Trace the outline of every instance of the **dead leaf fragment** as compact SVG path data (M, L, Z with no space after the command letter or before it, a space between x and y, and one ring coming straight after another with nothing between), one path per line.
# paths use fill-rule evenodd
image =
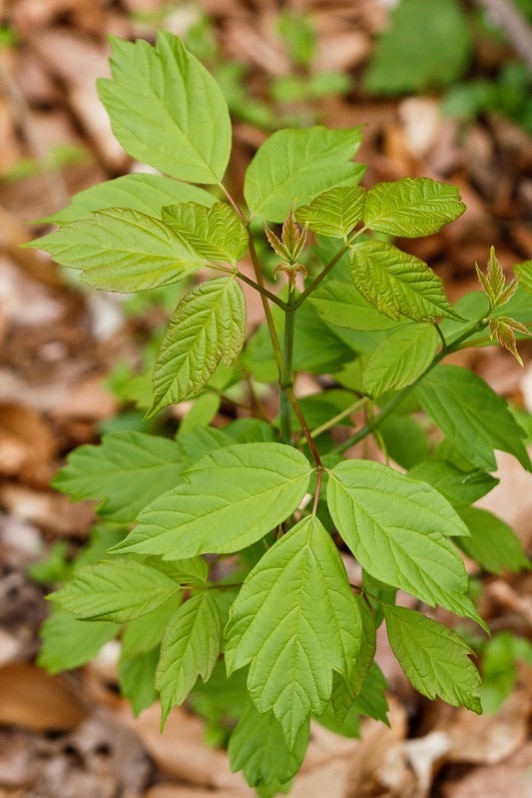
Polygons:
M36 730L62 730L71 729L80 723L86 715L80 702L71 691L67 689L65 681L59 677L50 676L40 669L27 663L17 663L0 668L0 723L17 725L24 728Z

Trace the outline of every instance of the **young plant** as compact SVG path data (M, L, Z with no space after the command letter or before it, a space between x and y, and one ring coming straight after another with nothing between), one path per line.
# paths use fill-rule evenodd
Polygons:
M344 734L356 734L361 714L386 721L385 681L374 660L377 627L384 620L391 646L409 681L421 694L480 712L479 676L463 638L430 616L436 604L487 629L470 598L462 551L488 571L525 569L529 563L514 533L492 514L469 506L495 486L496 448L513 454L526 470L532 470L522 430L503 399L470 370L445 363L446 356L466 346L483 346L494 337L517 356L515 337L526 334L531 315L532 261L519 265L519 279L507 284L493 250L479 290L451 306L439 277L426 263L389 243L392 237L410 238L434 233L465 210L455 187L422 177L361 188L364 167L352 161L360 143L360 129L309 128L277 131L258 149L245 174L242 203L224 181L232 147L228 109L216 82L175 36L160 30L156 45L112 39L112 79L99 82L99 91L119 141L131 155L165 174L130 174L80 193L66 210L50 218L60 229L32 243L80 274L91 287L128 293L193 280L171 317L153 371L152 417L171 404L193 399L196 420L179 428L175 440L135 431L110 432L99 446L81 446L55 478L54 485L75 499L98 498L101 526L64 587L51 595L54 611L44 626L40 663L52 670L73 667L91 657L108 638L121 638L120 683L137 712L159 696L163 717L188 698L213 724L226 723L230 761L263 796L286 792L304 757L312 718ZM244 289L259 293L265 322L248 336ZM220 427L208 426L222 402L245 415ZM263 383L271 383L279 394L278 415L272 419L264 406ZM298 397L297 372L315 374L316 394ZM366 459L354 444L374 439L385 463ZM277 291L265 275L267 241L276 255ZM350 551L360 567L349 580L344 564ZM406 608L398 590L416 598L417 609Z

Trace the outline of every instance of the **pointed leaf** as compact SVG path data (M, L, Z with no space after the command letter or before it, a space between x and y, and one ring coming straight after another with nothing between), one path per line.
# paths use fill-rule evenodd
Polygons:
M66 586L52 594L52 598L64 609L81 619L111 620L117 623L125 623L154 609L166 601L180 589L179 583L162 572L144 564L127 558L114 558L83 569Z
M144 709L152 705L157 697L154 682L156 669L159 657L159 650L153 649L128 658L121 656L118 669L118 676L121 695L126 697L130 702L135 717Z
M469 462L488 471L496 471L495 448L514 455L526 470L532 470L532 466L523 441L524 432L511 414L505 401L494 392L483 380L468 369L449 365L439 365L429 373L416 388L416 393L422 406L456 449L462 452Z
M218 262L226 262L234 264L240 260L246 251L248 240L248 234L246 228L240 219L230 206L222 202L217 202L209 208L194 202L190 203L169 205L162 209L162 220L183 239L183 244L194 250L201 258Z
M187 278L205 263L205 259L193 252L172 229L156 218L128 209L110 209L94 213L91 218L74 222L55 232L31 242L26 246L43 249L62 265L81 270L81 278L88 284L98 289L122 292L136 292L174 283Z
M360 146L361 136L360 129L331 130L319 125L304 129L289 129L278 131L269 137L256 153L246 173L244 187L244 195L251 213L272 222L283 222L290 210L310 202L321 193L340 184L355 184L361 177L365 168L350 161Z
M532 294L532 259L531 259L518 264L514 267L514 271L519 280L519 283L528 294Z
M197 394L206 384L221 361L227 366L231 364L241 351L245 338L246 310L242 291L238 283L232 278L218 278L201 284L186 294L180 302L168 325L154 369L153 377L154 387L154 403L148 415L152 415L166 405L180 402Z
M381 182L368 191L364 208L364 224L372 230L386 233L390 235L411 238L428 235L438 232L444 225L460 216L467 207L461 202L458 190L455 186L435 181L429 178L405 178L394 182Z
M464 471L448 460L426 460L413 466L408 473L411 478L427 482L437 490L456 508L466 507L475 502L487 494L498 484L499 480L480 468L468 471Z
M458 614L480 620L474 606L466 594L469 582L461 557L446 537L468 534L467 528L449 503L436 491L425 483L414 481L386 466L370 461L343 461L332 469L329 475L327 499L330 512L339 532L363 568L378 580L409 592L432 606L438 603Z
M37 661L38 665L51 673L77 668L94 658L106 643L116 637L120 628L118 624L107 621L83 621L76 618L70 613L55 607L52 613L41 626L40 631L43 642Z
M122 431L105 434L99 446L83 445L69 455L67 465L58 472L52 483L55 488L70 495L74 500L89 499L104 499L98 510L100 516L116 523L130 523L135 519L139 511L160 495L181 482L180 474L190 462L184 458L180 447L174 442L160 437L132 431Z
M187 558L203 553L228 553L238 551L258 540L283 521L297 508L307 489L312 469L305 457L290 446L274 443L235 444L215 451L201 459L194 468L186 472L187 481L159 498L139 515L139 524L116 549L164 555L165 559Z
M308 226L310 230L321 235L344 239L355 227L362 217L366 192L361 186L339 186L331 189L315 198L310 204L299 207L296 212L296 217L299 222Z
M442 280L421 260L381 241L368 240L358 244L350 249L351 276L355 285L363 296L380 312L394 319L399 319L401 314L415 321L433 321L438 317L459 318L447 300Z
M130 43L111 36L112 51L111 64L112 80L100 79L97 84L100 98L109 114L114 134L128 153L134 158L179 179L196 183L217 184L223 177L231 149L231 127L227 106L220 88L209 73L171 32L158 30L155 48L142 40Z
M215 197L204 190L188 184L179 182L160 175L138 173L125 175L93 186L74 195L71 205L49 216L38 220L41 223L49 223L61 226L76 221L89 218L93 212L113 208L128 208L161 220L163 207L172 204L193 202L209 207L216 201Z
M182 703L188 695L200 675L204 682L209 678L217 662L221 647L222 631L219 611L212 593L207 589L193 596L178 609L168 626L161 645L160 659L156 674L156 687L160 694L162 709L162 722L164 723L171 708Z
M252 701L248 700L246 708L230 738L228 749L230 764L232 772L241 770L249 786L256 787L277 781L281 784L288 782L298 771L303 761L308 745L310 733L309 723L304 724L299 731L293 749L288 746L281 725L272 712L260 715Z
M530 562L519 539L508 525L498 517L486 510L471 507L462 509L460 513L462 519L467 525L471 536L460 542L460 546L468 556L477 562L486 570L492 573L501 574L506 570L517 572L525 568L530 568Z
M359 606L352 595L339 554L329 535L317 518L310 516L300 521L293 529L270 548L247 577L231 609L226 635L225 657L229 673L250 663L248 686L250 695L261 714L272 711L280 722L290 748L294 747L299 731L311 713L321 715L331 695L333 669L349 679L360 649L363 628Z
M321 284L308 300L316 309L320 317L330 324L353 330L372 331L397 329L398 323L382 313L378 312L373 305L365 299L357 288L351 283L340 280L330 279Z
M145 653L157 648L161 641L167 626L171 618L175 613L180 605L183 598L183 591L177 591L170 598L153 610L128 622L125 626L121 638L121 647L122 655L129 660L140 654Z
M388 637L393 651L407 677L416 690L430 699L439 697L453 706L464 706L481 715L482 709L479 694L480 676L470 657L474 652L456 632L430 619L415 611L401 607L384 606L384 610Z
M392 331L376 348L366 363L363 374L363 390L372 396L377 397L388 391L396 391L414 382L426 369L431 364L438 347L439 337L434 327L425 323L402 325L398 330Z
M512 354L519 364L523 367L523 361L517 349L517 344L515 336L516 331L528 337L530 334L526 326L510 318L502 316L497 318L491 318L489 324L490 338L495 338L500 345Z

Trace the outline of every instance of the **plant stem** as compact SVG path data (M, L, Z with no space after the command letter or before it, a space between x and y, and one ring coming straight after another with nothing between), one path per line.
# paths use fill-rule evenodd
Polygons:
M362 408L369 400L366 396L358 399L357 401L344 410L311 431L311 437L314 439L328 430L334 427L342 420L348 416ZM298 441L298 445L302 445L305 441L304 437Z
M280 383L281 390L280 401L280 411L281 431L282 437L285 442L290 442L292 434L290 412L290 404L292 404L289 396L289 392L293 387L293 360L295 317L294 305L295 301L295 286L293 280L289 279L289 283L287 308L285 314L283 361Z
M276 304L284 310L288 309L287 303L279 297L264 287L260 285L252 279L238 270L237 269L236 275L238 278L252 287L271 301Z
M449 354L459 349L461 344L476 332L485 328L490 321L484 316L476 321L463 333L451 342L446 342L442 335L443 343L442 348L422 374L412 383L401 390L385 405L375 419L361 427L355 434L336 447L334 451L342 452L364 439L376 429L403 401L438 363Z

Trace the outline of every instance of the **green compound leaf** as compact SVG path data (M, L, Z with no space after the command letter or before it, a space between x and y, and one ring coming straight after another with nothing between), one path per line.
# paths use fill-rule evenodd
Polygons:
M354 184L362 177L364 166L350 162L360 146L361 138L360 129L330 130L321 125L304 129L290 129L278 131L269 137L256 153L246 172L244 187L244 195L251 213L272 222L283 223L290 210L309 203L323 192L340 184Z
M140 173L127 175L95 185L75 195L71 205L47 217L38 220L39 222L56 224L60 226L76 221L89 218L93 212L113 208L128 208L161 220L162 208L171 204L192 202L208 207L215 203L216 198L204 190L185 183L181 183L164 176Z
M220 652L222 637L222 628L219 610L215 598L211 592L206 590L194 595L179 608L169 623L161 644L160 659L156 674L155 686L160 693L162 712L163 725L170 710L184 701L194 686L199 675L206 682L215 667Z
M312 469L306 458L292 447L276 443L244 443L225 447L203 457L186 475L187 482L161 496L139 515L139 524L127 538L113 550L164 555L165 559L189 558L204 553L231 553L242 549L260 539L284 520L297 508L307 489Z
M186 294L181 300L168 325L153 372L154 402L149 412L150 416L171 403L177 403L196 395L206 384L220 363L229 366L241 351L245 338L246 312L244 296L239 284L232 278L218 278L201 284Z
M130 43L111 36L112 51L111 64L112 80L100 79L97 84L100 98L107 110L115 136L129 154L134 158L181 180L203 184L213 184L221 181L229 158L231 146L231 128L227 105L219 87L210 74L173 34L159 29L155 48L142 40Z
M363 373L363 391L376 398L388 391L396 391L414 382L426 369L431 363L438 348L439 337L435 329L432 325L414 323L402 326L398 329L389 333L385 339L378 345L368 360Z
M470 530L470 536L459 543L460 547L470 557L477 562L486 570L492 573L501 574L506 570L517 572L525 568L530 568L530 562L522 546L521 542L510 527L502 520L486 510L471 507L462 509L459 514Z
M67 465L58 472L52 483L55 488L77 500L86 499L104 499L97 512L100 516L115 523L131 523L136 517L138 512L160 495L175 486L180 480L180 474L189 463L183 456L180 446L174 442L160 437L132 431L123 431L105 434L99 446L83 445L69 455Z
M119 623L125 623L155 609L180 590L179 582L153 567L127 558L115 558L81 569L73 580L60 590L52 594L53 600L76 617L83 620L109 620Z
M364 209L364 224L372 230L407 238L412 238L429 235L437 232L446 224L454 220L464 212L467 207L461 202L458 190L455 186L435 181L429 178L405 178L395 182L383 182L376 185L367 193Z
M468 535L467 528L449 503L436 491L426 483L414 481L386 466L370 461L342 461L329 472L327 500L330 512L339 532L363 568L376 579L404 590L433 606L438 603L459 615L470 617L481 623L475 607L466 595L468 584L467 576L461 557L446 537Z
M421 260L381 241L368 240L357 244L350 249L351 274L354 284L363 296L380 312L393 319L399 319L401 314L415 321L432 321L439 317L460 319L447 300L442 280Z
M110 209L94 213L91 218L74 222L55 232L24 245L42 249L50 254L61 265L80 270L82 280L93 287L104 290L123 292L136 292L174 283L187 278L205 263L205 259L192 251L172 229L156 218L128 209Z
M240 219L230 206L222 202L217 202L209 208L194 202L184 204L171 205L162 209L162 220L181 237L184 245L192 248L201 258L218 262L227 262L234 265L241 259L246 250L248 242L248 231Z
M249 664L248 690L260 714L272 711L282 726L289 748L294 748L300 729L311 714L322 715L331 695L333 670L341 673L347 681L352 673L360 650L363 628L360 609L351 592L340 556L328 533L315 516L305 518L269 549L245 580L231 610L226 632L225 654L228 674Z
M286 784L298 771L304 758L308 745L310 733L310 727L308 722L302 726L296 738L294 746L290 748L287 744L281 724L272 712L259 714L252 701L248 700L246 707L240 718L238 723L229 740L228 751L231 769L234 772L241 770L249 786L256 787L277 782L281 785Z
M297 221L308 226L310 230L321 235L344 239L353 229L362 217L366 192L361 186L339 186L321 194L308 205L300 206L295 213Z
M43 642L37 661L38 665L53 673L76 668L94 658L106 643L116 637L120 627L116 623L105 621L83 621L76 618L70 613L58 608L54 608L51 614L41 626L40 631Z
M411 478L427 482L442 494L450 503L455 508L467 507L488 493L500 482L490 474L479 468L468 471L464 471L449 460L426 460L413 466L408 472Z
M421 405L442 431L451 444L471 463L479 468L494 471L497 467L494 450L498 449L514 455L526 470L532 470L532 465L523 441L525 433L512 416L505 401L500 397L479 377L465 368L448 365L439 365L428 374L415 390Z
M479 693L480 683L480 676L470 657L474 652L456 632L412 610L400 607L384 606L384 612L389 643L405 674L415 689L430 699L439 697L453 706L464 706L481 715L482 711Z
M507 284L505 275L501 265L495 254L495 250L492 245L485 275L476 262L475 265L478 279L490 303L491 308L499 307L507 303L514 295L517 290L519 280L516 278Z

